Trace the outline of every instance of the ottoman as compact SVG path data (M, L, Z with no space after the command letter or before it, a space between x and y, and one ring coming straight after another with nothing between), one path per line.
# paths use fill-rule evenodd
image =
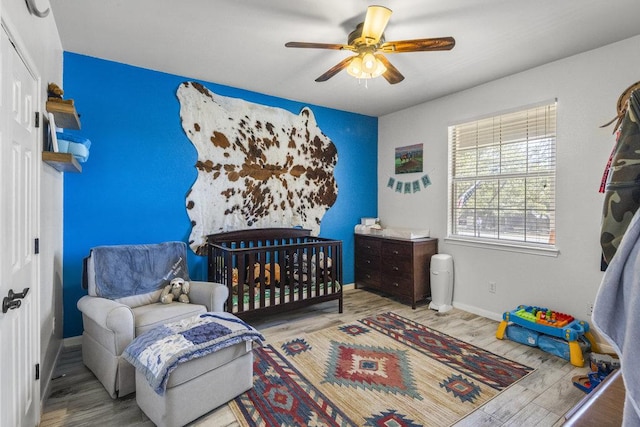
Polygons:
M136 403L156 425L163 427L182 426L212 411L253 387L253 341L261 342L264 338L259 332L230 313L205 313L190 318L157 327L135 338L123 353L126 360L135 366Z
M251 342L237 344L210 354L201 358L191 360L180 365L170 374L164 395L157 394L140 371L136 369L136 402L143 411L157 426L164 427L182 426L198 418L224 404L253 387L253 353L251 347Z

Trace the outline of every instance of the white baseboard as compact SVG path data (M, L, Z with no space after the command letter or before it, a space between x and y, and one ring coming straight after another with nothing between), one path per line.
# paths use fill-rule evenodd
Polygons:
M461 310L474 314L497 321L501 321L503 313L496 313L481 309L477 307L459 303L453 301L453 306Z
M40 399L40 413L42 414L44 411L44 407L47 399L50 393L51 386L51 382L53 378L53 374L57 365L63 347L62 343L57 348L53 363L52 368L49 373L48 378L44 379L41 378L41 382L43 380L47 382L41 394Z
M598 342L600 353L611 354L616 354L616 352L612 346L606 342Z

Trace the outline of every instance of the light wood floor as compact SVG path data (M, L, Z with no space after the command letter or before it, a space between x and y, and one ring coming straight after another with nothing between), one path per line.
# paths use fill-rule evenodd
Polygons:
M392 311L462 340L537 369L531 374L461 421L455 426L560 426L564 416L585 394L572 385L571 376L587 373L588 369L575 367L565 360L531 347L506 340L495 339L497 322L456 309L442 315L427 308L425 304L420 305L414 310L409 306L387 297L361 289L345 290L344 313L337 313L337 302L324 303L284 315L273 316L251 323L263 333L269 343L295 336L300 331L309 332L331 326L354 321L365 316L388 311ZM62 426L154 426L136 404L135 394L116 400L112 400L92 373L82 364L80 348L65 348L55 370L50 394L46 400L41 418L41 427ZM226 405L194 421L193 426L239 426L233 415ZM429 425L427 417L422 423Z

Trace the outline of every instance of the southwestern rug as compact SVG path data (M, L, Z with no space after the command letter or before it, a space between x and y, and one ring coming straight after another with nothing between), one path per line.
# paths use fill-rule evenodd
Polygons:
M325 329L254 350L254 388L229 403L241 426L443 426L453 424L497 395L506 388L530 373L533 369L424 326L391 312L362 319L354 323Z

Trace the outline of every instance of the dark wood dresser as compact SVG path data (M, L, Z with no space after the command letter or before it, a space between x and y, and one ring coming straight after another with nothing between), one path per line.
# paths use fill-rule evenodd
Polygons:
M402 299L409 300L415 310L416 302L423 300L431 295L430 288L430 258L437 253L437 239L431 238L409 239L395 238L372 235L355 234L355 284L356 288L360 286L375 289Z

